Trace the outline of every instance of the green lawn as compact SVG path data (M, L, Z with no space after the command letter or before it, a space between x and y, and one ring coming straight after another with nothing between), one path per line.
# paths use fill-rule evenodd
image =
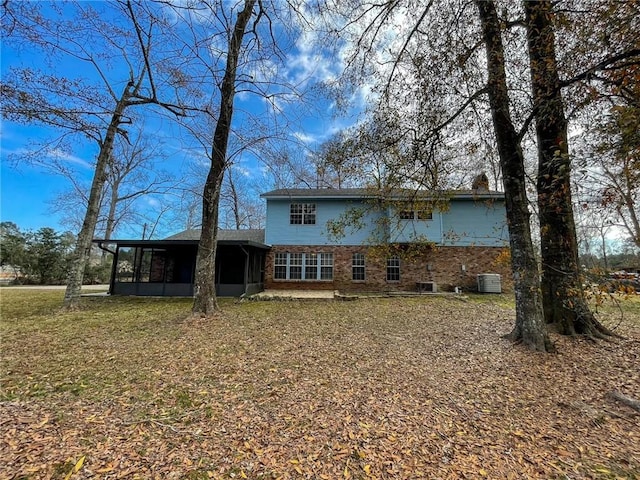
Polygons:
M529 353L501 338L510 330L514 316L509 296L434 297L367 299L345 302L323 301L222 301L223 313L211 319L189 317L190 299L86 297L79 311L60 312L63 291L1 290L0 332L2 344L0 408L0 478L173 478L177 479L234 478L559 478L640 479L640 415L609 397L612 390L640 399L640 302L632 299L599 308L603 322L625 336L625 340L597 343L553 336L560 353L551 355Z

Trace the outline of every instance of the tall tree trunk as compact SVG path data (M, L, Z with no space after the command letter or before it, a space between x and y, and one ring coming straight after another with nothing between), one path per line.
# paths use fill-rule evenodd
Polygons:
M606 235L606 231L601 229L600 231L601 241L602 252L604 268L604 271L607 272L609 268L608 261Z
M510 337L515 341L521 342L531 349L539 351L551 351L553 347L547 333L544 321L538 269L531 237L529 212L525 184L524 158L518 136L509 113L509 103L504 60L504 54L499 21L493 1L483 0L475 0L479 12L487 54L488 90L493 122L503 176L509 232L516 304L516 322Z
M622 213L622 204L618 208L618 212L623 221L624 226L630 235L632 240L636 247L640 248L640 221L637 212L638 212L636 203L630 186L635 181L630 178L625 179L627 187L622 195L622 199L629 215L629 221L625 221L625 217ZM631 167L625 165L623 172L624 177L630 177L635 174L631 174Z
M212 315L218 308L215 287L215 260L217 241L220 192L226 165L227 149L232 120L238 62L246 27L251 17L256 0L245 0L244 7L238 16L229 40L225 73L221 87L221 101L219 115L214 133L211 155L211 165L204 189L203 196L202 229L197 253L194 292L194 303L192 309L194 314Z
M114 109L104 140L101 142L89 196L86 214L80 231L77 238L75 249L71 256L70 266L63 304L64 308L72 308L76 306L80 297L85 267L89 259L91 251L91 245L100 209L100 199L106 180L106 169L111 157L116 136L122 121L122 117L127 106L130 95L130 89L134 86L131 81L125 88Z
M242 225L242 220L240 210L241 206L240 205L238 194L233 178L231 169L229 170L229 174L228 178L232 200L232 205L234 217L235 225L235 229L237 230L241 229Z
M578 246L573 211L570 179L571 165L568 146L567 127L555 55L555 41L552 20L552 8L550 0L524 1L535 116L538 152L538 168L537 185L541 243L543 305L545 321L556 326L560 333L570 335L581 334L599 337L612 334L597 321L590 310L583 293L581 271L578 258Z
M106 220L105 232L104 239L107 240L111 239L116 222L116 211L118 200L119 181L115 181L111 188L108 213Z
M119 181L115 181L112 186L110 194L109 208L106 220L104 239L106 240L110 240L114 230L115 226L115 221L116 209L118 201L118 191ZM101 262L104 264L106 261L108 253L106 250L102 250L101 257Z

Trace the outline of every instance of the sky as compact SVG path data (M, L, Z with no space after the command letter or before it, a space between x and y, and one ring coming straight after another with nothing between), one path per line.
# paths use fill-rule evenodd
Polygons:
M62 130L34 124L21 124L3 119L0 131L0 218L2 222L13 222L22 230L36 230L42 227L51 227L59 231L75 229L63 221L68 215L68 210L55 205L56 197L71 188L71 180L52 173L44 166L25 161L22 154L36 150L41 144L59 136ZM286 59L283 65L268 64L252 71L252 75L268 75L278 69L278 74L289 82L305 89L335 78L341 67L341 60L318 48L312 35L298 33L285 51ZM358 107L338 114L332 101L325 97L316 97L311 105L306 98L304 106L293 102L276 104L286 112L289 123L285 134L298 144L312 148L357 120ZM137 119L162 148L164 158L158 161L157 167L177 177L187 171L192 162L206 162L199 149L184 141L185 134L169 121L152 115ZM64 56L52 63L39 51L31 47L15 47L10 42L2 41L1 70L3 79L12 68L33 68L47 74L64 75L71 79L80 78L90 83L99 83L95 69L83 62L79 62ZM97 153L96 143L77 136L70 151L49 149L47 154L37 155L46 164L55 163L73 172L73 179L88 187L93 173L92 162ZM271 107L260 97L242 92L236 96L234 125L242 125L268 115ZM264 167L246 153L240 160L243 174L258 177L264 174ZM174 201L176 196L145 198L138 208L158 209L160 203ZM120 81L118 66L110 64L105 69L116 81ZM135 238L141 225L122 231L122 237ZM79 39L84 48L94 42L98 50L99 40ZM83 4L103 9L105 2L83 2Z
M348 109L337 108L335 100L318 94L317 86L335 80L341 73L346 63L348 44L329 49L333 45L319 43L315 32L298 30L278 46L284 47L282 63L278 63L273 55L268 61L254 62L242 73L258 81L266 81L273 77L309 93L302 103L288 95L288 101L278 98L272 103L242 90L236 95L234 129L246 133L265 125L269 127L276 108L281 109L288 123L282 134L284 148L297 143L297 155L304 155L337 133L354 125L360 120L373 86L365 80L350 93ZM56 204L57 197L72 188L72 180L52 173L45 165L55 164L73 173L73 181L86 188L90 184L93 172L92 164L98 151L96 144L83 137L75 137L69 150L54 148L35 156L43 163L38 164L25 161L25 154L32 154L46 142L59 136L62 130L34 124L20 124L3 119L0 128L0 221L14 223L23 231L49 227L61 232L67 230L77 233L79 226L63 221L70 217L70 207ZM201 147L173 122L147 111L138 115L133 125L143 125L147 136L156 150L161 152L153 166L154 171L162 171L175 178L180 178L196 169L202 177L207 161ZM31 45L16 45L5 36L0 44L0 70L3 80L14 68L29 68L74 80L81 79L92 85L100 83L96 70L85 62L80 62L64 55L52 61ZM273 187L265 177L265 165L250 151L235 159L239 172L253 183L259 183L263 193ZM152 222L167 205L177 204L181 185L173 191L145 197L136 202L136 207ZM70 34L70 42L77 41L76 47L99 53L108 39L102 35L85 30ZM112 85L119 91L124 87L122 62L100 59L100 64ZM98 22L118 24L106 1L81 1L79 5L101 9ZM141 238L144 226L139 220L115 232L118 238ZM215 37L199 52L208 59L222 58L220 48L224 43L219 37ZM393 43L409 23L395 25L384 38L387 55L399 48ZM182 229L168 214L161 218L159 231L168 236ZM9 5L23 5L50 8L61 5L57 2L10 2ZM85 23L77 21L62 32L76 32L72 28L86 28ZM389 58L379 57L375 63L379 65L389 64ZM62 16L66 21L72 17L63 9ZM270 93L283 93L283 89L273 88ZM191 32L177 29L176 33L187 35ZM220 0L225 7L232 4L226 0ZM276 37L283 33L276 28ZM192 57L185 53L185 61ZM181 25L176 16L176 25Z

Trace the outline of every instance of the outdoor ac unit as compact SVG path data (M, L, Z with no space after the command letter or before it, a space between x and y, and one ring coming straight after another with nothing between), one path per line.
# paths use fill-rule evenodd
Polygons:
M419 292L437 293L437 286L436 282L432 281L420 281L422 282L417 282L417 288Z
M501 274L491 274L487 273L477 275L477 284L478 292L483 293L501 293Z

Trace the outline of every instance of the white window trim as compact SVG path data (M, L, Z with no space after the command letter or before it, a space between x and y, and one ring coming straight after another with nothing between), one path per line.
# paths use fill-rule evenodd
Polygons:
M401 262L399 257L397 256L394 256L387 258L386 267L386 275L385 277L387 282L392 283L396 283L401 281ZM389 269L392 268L398 272L398 278L396 279L390 279L389 276ZM397 260L397 265L389 265L390 260Z
M329 252L277 252L274 256L273 277L274 281L317 282L315 281L326 282L333 281L335 272L334 257L333 253ZM285 266L284 264L276 263L277 254L286 255L286 262L285 278L276 277L276 268ZM291 278L291 267L301 268L300 278ZM314 278L306 278L307 270L307 266L316 270L316 274ZM292 255L301 255L301 265L299 262L292 266L291 259ZM317 257L314 265L307 264L307 259L314 255ZM322 278L323 274L323 268L325 273L329 268L331 273L331 278Z
M352 274L351 278L352 282L366 282L366 258L364 254L359 252L352 253ZM362 274L363 278L361 279L354 279L354 275L356 267L358 270L362 270ZM355 255L362 255L362 264L355 264Z
M316 225L317 221L317 203L312 203L294 202L290 204L289 213L289 224L298 226L311 225ZM293 215L300 216L300 223L295 223L292 221ZM293 212L294 206L299 206L299 211ZM306 220L311 218L313 216L313 222L307 222Z

